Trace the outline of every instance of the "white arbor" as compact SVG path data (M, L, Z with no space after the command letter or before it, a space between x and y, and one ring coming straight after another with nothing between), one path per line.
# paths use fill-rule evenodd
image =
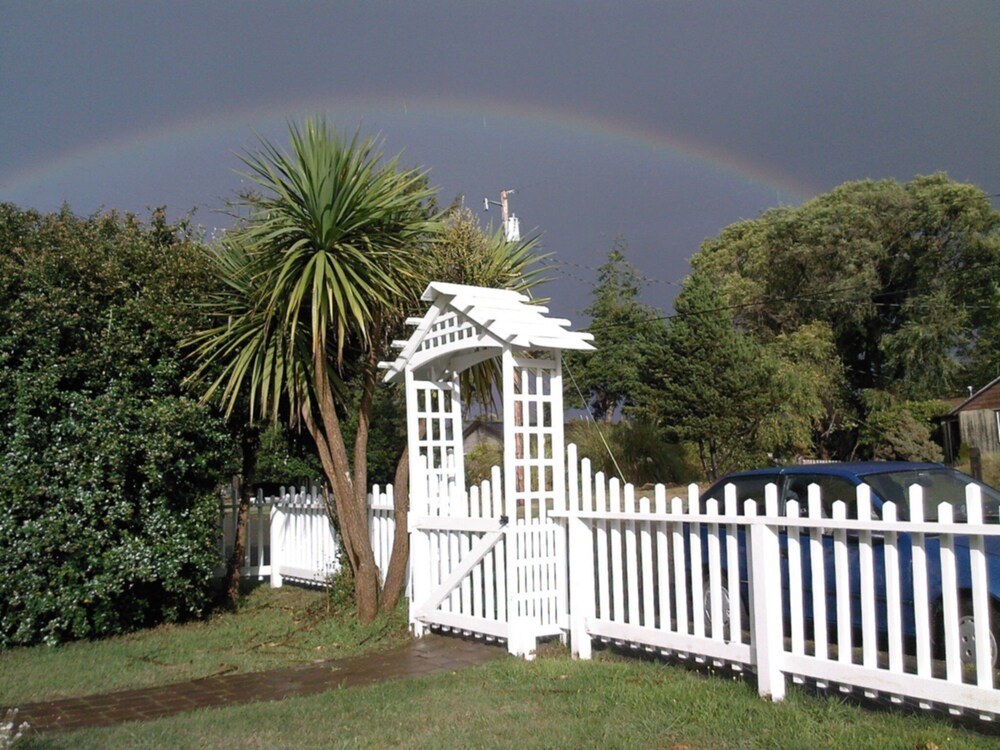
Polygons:
M566 510L561 350L592 350L590 334L568 330L570 321L548 317L547 309L512 291L433 282L421 297L430 304L425 316L408 320L416 328L408 340L395 343L402 349L396 360L379 365L389 370L385 381L405 381L410 465L410 505L411 559L410 622L418 636L430 624L507 639L510 651L529 655L537 636L564 634L568 627L566 571L560 561L564 559L565 532L559 522L549 520L549 512ZM470 367L497 357L501 358L504 449L503 471L494 470L494 479L480 487L466 488L464 465L460 374Z

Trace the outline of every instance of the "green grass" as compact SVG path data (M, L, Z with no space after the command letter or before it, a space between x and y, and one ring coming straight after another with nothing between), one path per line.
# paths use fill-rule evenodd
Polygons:
M601 652L593 662L574 661L559 647L545 649L534 663L506 658L469 670L360 688L336 689L317 696L194 712L161 720L30 738L18 748L314 748L669 748L673 750L719 748L986 748L1000 745L995 727L959 728L940 716L892 711L874 711L843 702L838 695L818 696L792 687L786 700L776 705L759 697L753 684L724 671L713 674ZM402 611L367 628L358 627L351 617L329 617L326 594L288 587L278 590L260 587L250 592L238 612L219 614L203 622L160 628L106 641L0 652L0 704L13 705L30 701L181 681L220 672L257 670L384 649L407 638Z
M125 636L100 641L71 643L55 647L43 646L0 651L0 705L10 705L184 681L221 673L258 671L324 659L336 659L382 649L407 639L404 609L367 627L361 627L350 614L336 617L329 615L327 593L288 586L276 590L262 585L249 590L237 611L218 613L205 620L181 625L167 625Z
M943 719L924 715L870 711L827 697L818 697L793 688L784 702L777 705L759 698L752 684L653 662L603 657L591 662L575 661L561 654L527 662L507 658L476 668L428 678L327 692L313 697L198 712L159 721L35 738L24 744L25 749L88 748L302 748L663 748L695 750L710 748L978 748L997 748L997 737L957 728Z

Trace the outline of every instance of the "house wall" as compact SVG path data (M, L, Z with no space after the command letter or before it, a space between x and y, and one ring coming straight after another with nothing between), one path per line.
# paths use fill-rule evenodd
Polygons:
M972 447L978 447L985 454L995 454L1000 453L1000 436L998 436L998 429L996 411L992 408L987 409L967 410L958 413L962 443Z

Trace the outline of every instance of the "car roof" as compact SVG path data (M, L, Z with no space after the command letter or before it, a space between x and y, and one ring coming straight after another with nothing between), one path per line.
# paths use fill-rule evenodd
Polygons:
M865 462L833 462L829 463L772 467L732 473L724 477L718 481L741 477L788 475L812 475L816 474L854 479L870 475L904 471L946 470L942 464L922 462L884 461L867 461Z

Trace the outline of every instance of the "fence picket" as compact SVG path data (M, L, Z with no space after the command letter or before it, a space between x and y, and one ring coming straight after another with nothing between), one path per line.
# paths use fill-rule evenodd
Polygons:
M596 523L596 536L598 568L598 576L599 604L597 616L607 620L611 620L610 603L609 558L609 547L610 541L609 524L607 520L599 519ZM600 513L606 512L609 508L607 500L607 486L603 479L603 473L599 472L595 476L595 510Z
M676 625L676 632L684 634L689 633L688 603L685 564L685 538L682 522L676 522L672 524L673 532L674 570ZM671 511L674 516L683 516L683 500L678 497L674 497L671 502Z
M918 677L932 677L930 623L930 610L928 598L926 541L925 534L918 532L911 535L912 542L911 565L913 580L914 610L917 668ZM920 522L924 520L922 490L917 484L909 489L909 508L911 521Z
M688 543L690 554L688 562L690 569L690 579L692 610L693 632L696 637L705 637L705 625L704 594L703 587L701 522L694 520L689 524ZM697 485L690 485L689 489L688 506L688 515L694 518L700 517L701 512L699 495Z
M888 527L884 534L884 549L887 617L889 671L903 673L902 605L898 543L898 532ZM883 522L889 527L898 519L895 503L886 503L882 508Z
M653 561L652 523L648 518L650 514L650 499L645 496L640 499L639 513L647 520L641 521L639 543L642 557L640 569L642 598L642 624L646 627L655 627L655 571Z
M724 639L723 606L721 594L721 556L720 552L721 544L719 536L719 523L709 523L707 537L708 549L709 585L709 609L711 624L711 631L710 635L713 639L720 640ZM706 504L705 513L709 516L719 515L718 500L712 498Z
M656 555L657 589L659 600L659 612L653 625L668 631L671 627L671 599L670 574L672 566L670 557L668 532L669 522L657 522L656 527ZM657 485L655 489L655 513L664 515L667 511L666 489L661 485Z
M613 609L612 619L618 622L625 622L624 603L624 590L626 582L624 576L622 530L623 522L620 518L611 522L611 579L613 587L612 594ZM609 481L609 508L612 513L621 513L622 510L619 479L613 477Z
M877 665L877 637L874 557L872 531L865 529L858 531L858 558L860 581L860 601L862 620L862 663L871 669ZM866 485L861 485L857 490L857 519L871 522L872 517L870 488Z
M787 546L789 600L789 611L791 643L792 653L802 655L805 650L804 624L805 618L803 603L803 584L800 542L800 535L797 529L786 529L787 538L786 542ZM800 514L799 501L791 500L786 504L785 513L789 518L797 518Z
M852 629L850 591L849 553L846 526L835 526L834 535L834 560L835 582L838 662L852 664ZM846 520L846 504L839 499L833 506L833 518L835 522Z
M985 539L981 536L971 536L969 540L970 576L972 587L972 611L975 623L976 655L976 682L981 687L989 689L994 687L994 671L991 659L991 650L977 645L990 643L990 607L987 588L987 572L985 550ZM977 486L969 484L966 489L966 516L968 524L983 524L983 509L981 492Z
M944 628L946 663L946 679L950 682L962 682L958 627L959 623L959 607L957 585L957 574L955 556L954 538L952 534L944 533L939 536L939 550L941 574L943 618ZM938 508L938 522L949 524L953 522L953 509L950 503L941 503Z
M726 526L727 576L728 574L727 587L730 599L730 629L729 638L730 642L742 643L743 615L743 596L740 575L738 526L734 522ZM736 516L739 512L735 486L730 484L724 490L725 515Z
M636 504L634 487L630 482L624 485L625 501L624 512L632 516L625 524L625 548L627 593L628 623L639 625L640 604L639 599L639 583L636 522L634 518L636 511Z

